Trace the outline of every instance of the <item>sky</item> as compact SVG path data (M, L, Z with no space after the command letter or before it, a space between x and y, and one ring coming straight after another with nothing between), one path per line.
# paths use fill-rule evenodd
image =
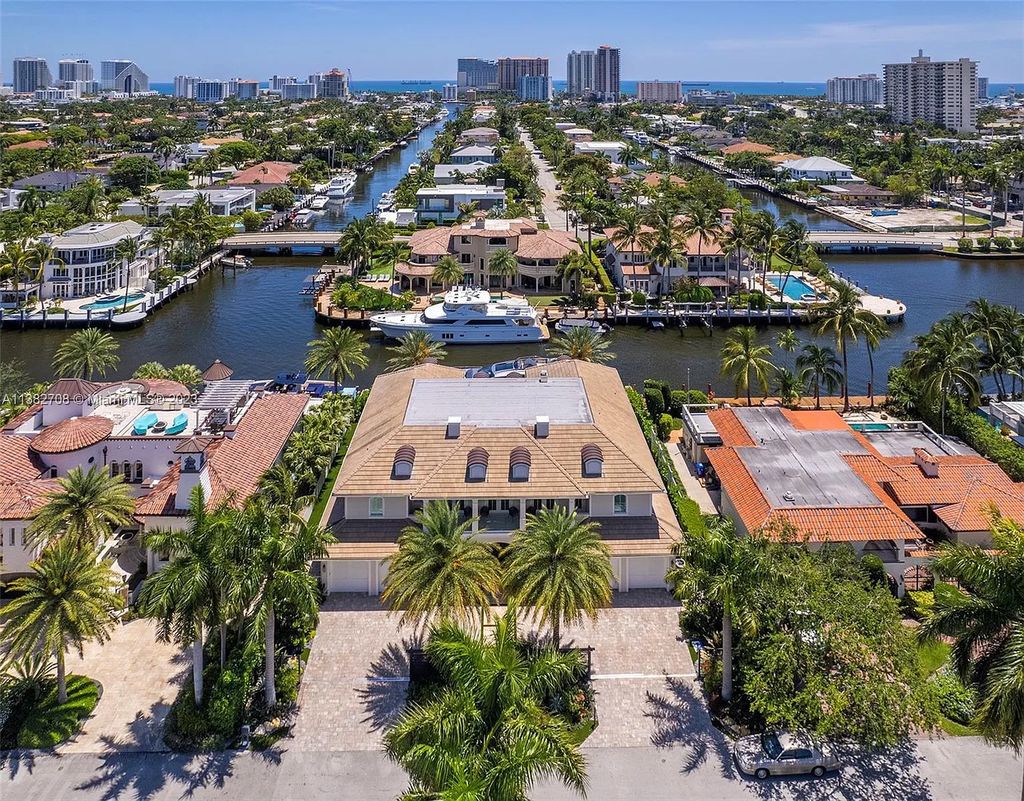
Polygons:
M609 44L621 48L621 78L697 81L825 81L829 76L879 72L884 62L906 61L921 48L936 60L969 57L980 62L979 74L996 83L1024 83L1024 2L953 2L941 0L822 0L790 3L783 0L692 2L688 0L587 0L583 2L551 2L543 0L399 1L287 0L1 0L0 5L0 54L4 80L10 81L12 58L25 55L47 57L55 74L57 59L73 56L92 59L128 58L136 61L155 82L169 81L177 74L265 79L271 74L306 75L335 67L350 69L354 80L454 79L459 56L537 55L550 57L552 77L564 78L566 52Z

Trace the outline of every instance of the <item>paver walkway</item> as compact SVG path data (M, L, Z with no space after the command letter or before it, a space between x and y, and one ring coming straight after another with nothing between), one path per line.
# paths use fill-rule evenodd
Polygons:
M703 484L699 481L689 460L683 455L682 446L678 440L672 441L667 442L667 449L673 461L687 495L695 501L703 514L719 514L715 500ZM720 497L720 491L715 493Z
M92 716L86 721L77 737L60 747L60 753L138 752L167 750L162 740L163 723L182 681L191 679L191 660L177 645L156 641L156 625L150 620L138 619L116 627L110 640L102 645L89 642L81 659L74 654L69 655L66 672L88 676L102 684L102 695Z

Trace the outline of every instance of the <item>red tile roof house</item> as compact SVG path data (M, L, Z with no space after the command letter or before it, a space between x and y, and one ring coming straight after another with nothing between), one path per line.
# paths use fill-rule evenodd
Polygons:
M107 383L62 379L54 384L37 404L9 422L0 433L0 579L25 573L38 549L25 547L24 531L49 494L59 488L58 479L76 467L104 466L114 475L123 475L137 501L135 517L139 528L185 526L189 489L201 482L211 502L243 503L254 491L260 475L278 460L290 434L298 425L309 397L305 395L271 395L259 397L245 391L249 382L237 382L242 390L230 399L231 407L221 411L188 401L188 389L174 382L133 380ZM117 537L108 545L128 576L145 558L151 570L160 567L155 555L142 553L137 537ZM189 421L182 433L169 435L150 427L141 435L134 430L143 418L167 424L184 414ZM208 424L219 414L228 422L219 434Z
M840 415L831 411L793 411L776 407L736 407L713 410L706 415L722 444L703 452L721 483L721 512L735 519L739 533L777 535L785 528L791 529L812 548L827 542L848 542L858 553L879 555L901 594L906 569L926 563L932 552L925 547L925 539L992 545L985 512L991 504L1004 516L1024 524L1024 484L1015 484L998 466L975 454L965 454L924 427L863 433L850 428Z
M289 176L298 169L300 165L289 162L273 161L265 161L234 174L226 183L230 186L243 186L252 187L257 186L263 189L267 189L288 184Z

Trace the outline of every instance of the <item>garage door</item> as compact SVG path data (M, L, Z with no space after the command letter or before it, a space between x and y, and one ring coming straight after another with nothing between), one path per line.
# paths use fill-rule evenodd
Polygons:
M324 583L328 593L343 592L355 592L367 594L373 592L376 588L371 584L374 562L366 560L329 560L324 562Z
M662 588L666 587L665 576L669 567L669 557L632 557L625 560L628 573L628 586L630 590L656 588Z

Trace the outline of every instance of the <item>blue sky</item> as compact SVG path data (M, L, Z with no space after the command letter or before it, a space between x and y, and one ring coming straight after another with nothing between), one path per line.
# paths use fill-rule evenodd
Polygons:
M335 66L352 69L353 79L452 79L458 56L542 55L551 59L553 77L564 78L566 52L607 43L622 48L622 78L741 81L823 81L831 75L878 71L884 62L906 60L921 47L934 58L970 57L980 62L979 73L994 82L1024 82L1024 3L867 0L716 2L589 0L582 2L479 0L472 2L340 2L321 0L4 0L0 5L0 48L4 78L9 81L13 56L38 54L53 62L71 55L93 59L125 57L136 60L154 81L165 81L180 73L226 78L236 76L265 79L272 73L304 75Z

